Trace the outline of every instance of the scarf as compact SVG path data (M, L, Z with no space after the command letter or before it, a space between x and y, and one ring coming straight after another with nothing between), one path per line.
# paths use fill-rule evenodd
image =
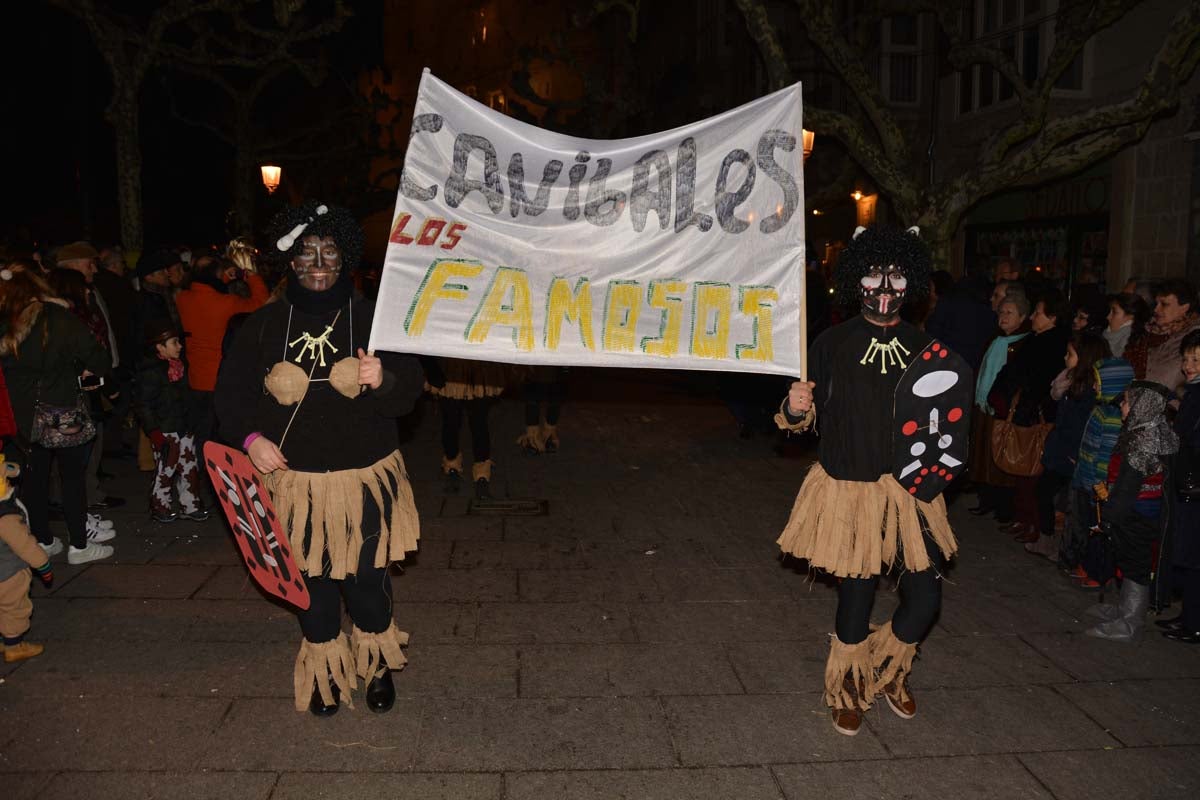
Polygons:
M1111 353L1114 358L1121 358L1131 336L1133 328L1133 321L1131 320L1123 324L1118 330L1114 331L1106 328L1102 334L1103 337L1109 345Z
M1143 475L1148 475L1158 472L1167 457L1178 451L1179 438L1167 421L1166 414L1168 395L1164 388L1147 382L1134 381L1126 391L1125 396L1130 408L1117 441L1115 452L1121 455L1127 463Z
M1007 362L1008 348L1012 343L1021 339L1028 334L1026 331L1007 336L1001 335L996 337L988 348L979 371L976 388L976 405L982 410L990 414L994 412L987 403L986 399L998 375Z
M184 365L181 359L175 358L173 359L168 359L168 366L167 371L169 382L177 382L183 378L184 374Z

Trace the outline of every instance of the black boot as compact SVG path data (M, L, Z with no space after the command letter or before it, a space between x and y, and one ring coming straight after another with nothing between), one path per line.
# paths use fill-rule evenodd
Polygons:
M390 669L384 667L381 675L374 677L369 683L366 690L366 699L368 707L372 712L383 713L391 709L395 700L395 690Z
M475 481L475 496L477 500L484 501L492 499L490 492L490 483L488 479L484 478L480 478Z
M339 699L340 695L337 685L331 682L331 688L333 699L332 704L328 705L325 704L318 689L314 686L313 692L309 705L309 709L312 714L319 717L328 717L336 714L339 708Z

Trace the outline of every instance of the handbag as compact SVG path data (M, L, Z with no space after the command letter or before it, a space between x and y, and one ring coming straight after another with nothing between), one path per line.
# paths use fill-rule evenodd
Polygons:
M1043 472L1043 466L1041 462L1046 438L1054 426L1050 423L1046 423L1039 406L1039 418L1043 421L1031 426L1018 426L1012 421L1020 396L1019 391L1010 406L1007 418L995 421L993 425L991 441L993 459L997 467L1004 472L1019 477L1037 477Z
M40 380L35 401L30 441L48 450L72 447L85 444L96 436L96 429L81 392L73 406L64 406L48 404L40 402Z

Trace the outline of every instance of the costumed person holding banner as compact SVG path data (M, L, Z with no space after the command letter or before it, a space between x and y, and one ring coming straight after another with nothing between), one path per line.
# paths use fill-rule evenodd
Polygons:
M372 304L353 296L351 272L359 265L364 234L348 210L309 202L281 213L273 222L267 251L294 271L283 302L270 304L253 313L240 328L218 378L215 402L222 437L240 444L262 474L310 598L309 607L298 613L303 638L294 671L295 707L322 716L333 714L363 678L368 708L381 712L390 709L396 696L390 673L407 663L401 650L409 636L394 625L388 566L417 548L418 518L399 445L396 418L410 412L423 386L418 360L406 355L366 352L373 314ZM349 639L342 629L342 599L354 624Z
M928 290L931 256L915 229L858 229L839 259L834 275L841 301L860 304L862 314L824 332L812 346L812 379L794 382L776 420L782 429L797 430L820 429L818 461L807 474L779 543L781 549L839 578L837 620L825 673L825 702L831 707L833 725L840 734L856 735L862 716L881 692L894 712L905 720L915 715L917 706L907 683L918 644L928 633L940 608L942 568L957 548L940 491L963 469L966 458L972 379L965 361L898 316L903 302ZM899 574L900 605L890 621L872 629L870 615L881 572Z
M489 500L492 469L489 415L494 398L502 394L517 368L508 365L462 359L425 357L422 361L426 374L426 389L439 399L443 453L442 470L445 476L447 493L456 494L460 488L464 462L459 442L463 416L467 418L472 444L472 477L476 499Z

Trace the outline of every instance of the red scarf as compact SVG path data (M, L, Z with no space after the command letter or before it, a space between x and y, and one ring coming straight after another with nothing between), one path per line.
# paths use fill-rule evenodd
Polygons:
M168 377L170 382L177 382L183 378L184 374L184 365L181 359L175 358L173 359L168 359Z

